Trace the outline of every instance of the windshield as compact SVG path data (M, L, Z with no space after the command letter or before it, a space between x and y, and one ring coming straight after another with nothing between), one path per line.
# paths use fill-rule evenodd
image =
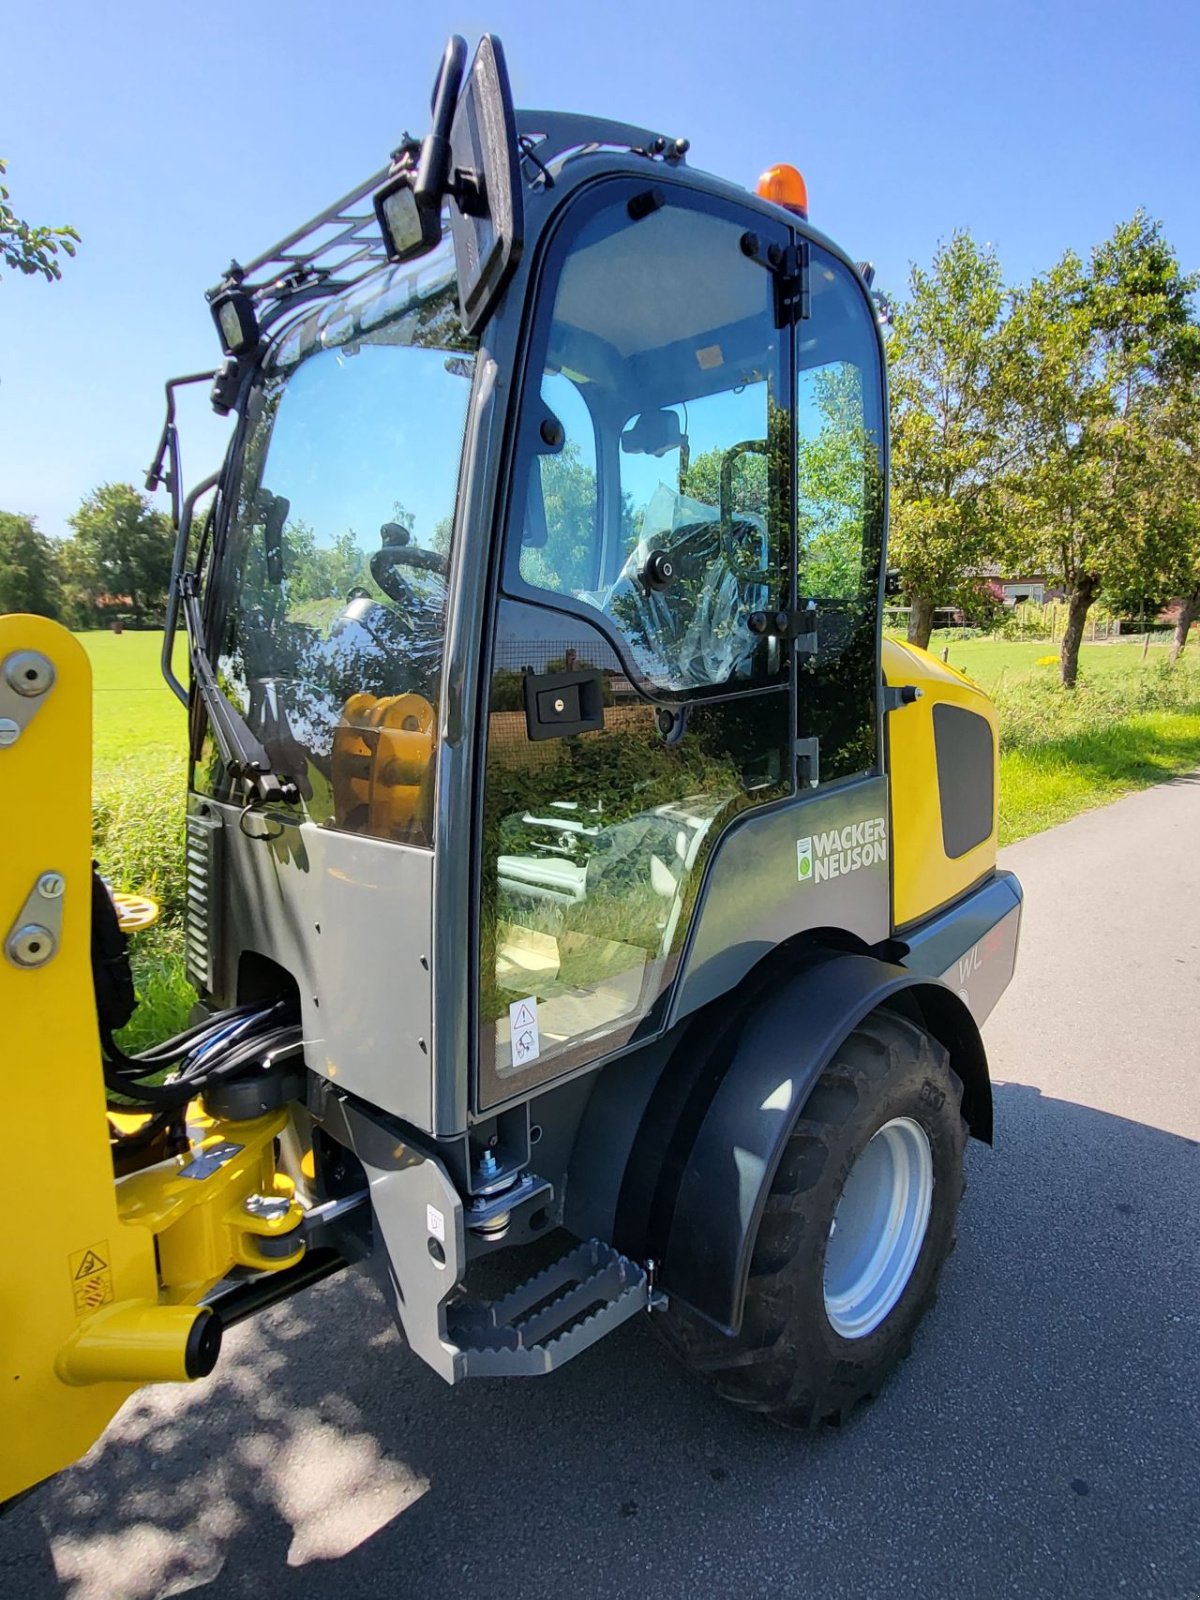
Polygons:
M455 283L446 252L440 251L417 270L396 267L353 296L320 307L285 333L269 358L248 404L239 487L226 538L211 567L207 620L220 686L267 749L277 770L296 780L308 818L329 826L419 845L432 844L434 747L453 515L475 344L461 332ZM209 749L201 784L220 796L227 784L215 749Z

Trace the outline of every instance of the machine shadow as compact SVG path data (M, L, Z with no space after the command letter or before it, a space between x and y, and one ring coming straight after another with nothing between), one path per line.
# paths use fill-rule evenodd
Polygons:
M520 1596L730 1593L754 1593L874 1593L882 1544L893 1566L889 1594L994 1593L995 1564L1033 1538L1078 1579L1096 1561L1109 1593L1153 1556L1161 1579L1173 1556L1138 1526L1136 1494L1120 1491L1120 1510L1088 1487L1113 1471L1107 1445L1113 1417L1137 1416L1139 1460L1187 1456L1188 1340L1178 1325L1192 1304L1197 1142L1010 1084L996 1087L998 1151L972 1148L959 1249L947 1269L939 1305L885 1393L843 1430L796 1436L726 1406L676 1366L641 1319L550 1379L468 1384L452 1391L405 1353L380 1297L364 1277L336 1278L237 1331L213 1380L136 1396L90 1455L0 1521L0 1576L13 1596L140 1600L166 1595L323 1597L331 1593ZM1178 1499L1178 1528L1194 1526L1195 1487L1182 1476L1155 1482L1156 1503ZM974 1496L972 1540L955 1531L962 1491ZM890 1507L885 1531L874 1510L881 1496ZM1178 1280L1162 1272L1162 1259L1179 1262Z

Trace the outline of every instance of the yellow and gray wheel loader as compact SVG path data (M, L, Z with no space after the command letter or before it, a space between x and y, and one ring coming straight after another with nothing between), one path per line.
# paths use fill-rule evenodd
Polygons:
M203 1378L218 1360L223 1328L349 1264L378 1274L410 1349L447 1380L550 1373L641 1312L691 1367L732 1401L795 1427L844 1416L906 1352L952 1245L967 1136L992 1138L991 1088L979 1027L1013 974L1020 886L996 866L997 722L987 698L952 669L882 636L887 506L886 355L869 272L810 226L800 174L772 168L753 193L689 166L686 140L597 118L513 109L501 46L485 36L471 65L455 37L437 75L430 134L401 144L389 165L209 292L223 356L211 394L236 425L221 470L183 495L173 396L150 481L171 490L178 533L163 655L166 680L188 709L186 959L200 1000L187 1031L137 1055L118 1043L132 1003L117 912L89 863L88 663L76 640L38 617L0 617L0 983L10 1115L9 1190L25 1201L0 1269L0 1500L78 1458L139 1384ZM178 632L187 631L188 684L171 667Z

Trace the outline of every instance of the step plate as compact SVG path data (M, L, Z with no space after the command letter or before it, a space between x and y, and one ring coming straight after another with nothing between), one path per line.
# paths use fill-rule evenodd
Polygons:
M505 1296L489 1304L468 1304L457 1308L450 1325L450 1335L462 1352L465 1377L540 1375L552 1371L585 1350L648 1305L650 1287L644 1269L601 1241L589 1240Z

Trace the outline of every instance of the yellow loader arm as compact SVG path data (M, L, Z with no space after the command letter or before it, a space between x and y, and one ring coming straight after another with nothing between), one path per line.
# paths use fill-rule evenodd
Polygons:
M9 1222L0 1275L0 1503L70 1464L94 1442L125 1398L145 1381L193 1379L211 1372L221 1345L221 1320L199 1301L237 1264L268 1273L296 1265L303 1253L302 1216L288 1180L274 1170L274 1141L287 1119L282 1112L234 1123L218 1123L188 1108L189 1150L118 1180L114 1175L91 967L91 672L84 650L66 630L40 617L0 615L0 1008L3 1024L3 1077L10 1129L3 1168ZM263 1195L288 1199L286 1207L246 1202Z

